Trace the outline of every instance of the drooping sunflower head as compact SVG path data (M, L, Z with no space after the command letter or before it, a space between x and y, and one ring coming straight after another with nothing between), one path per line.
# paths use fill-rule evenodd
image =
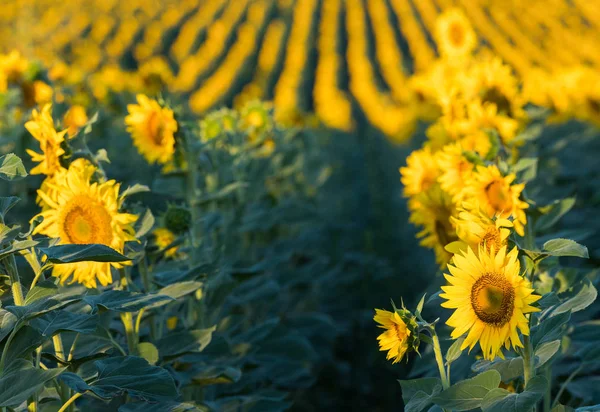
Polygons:
M46 104L39 113L35 108L32 112L32 120L25 123L25 127L40 144L41 154L29 149L26 150L34 162L40 163L29 172L32 174L41 174L52 175L61 168L60 158L65 152L61 145L64 141L64 137L67 131L57 132L54 127L54 123L51 114L51 104Z
M418 329L416 321L413 315L408 310L402 309L396 309L392 312L380 309L375 309L376 313L373 319L380 325L376 325L386 331L378 336L380 351L387 351L387 360L393 360L392 363L397 363L404 357L406 353L414 350L418 350L419 341L418 340Z
M446 323L453 329L451 336L454 340L466 334L467 335L460 349L472 348L479 342L485 359L492 360L497 356L503 357L502 348L523 347L519 335L519 331L525 335L529 335L528 321L524 314L539 311L532 304L541 298L535 294L530 282L520 275L520 267L517 247L507 253L506 245L496 252L480 246L476 254L469 246L468 251L454 255L453 263L448 265L449 274L444 275L450 285L442 287L443 292L440 296L447 301L441 303L442 307L455 310Z
M519 235L524 236L524 226L527 222L525 211L530 205L520 199L521 194L525 187L525 184L514 184L515 177L514 173L504 177L495 165L483 166L479 165L467 181L465 185L464 194L464 199L468 201L478 203L484 213L489 217L498 217L507 219L512 215L515 230Z
M461 143L454 143L445 146L436 157L441 174L438 180L442 189L449 193L453 197L453 201L457 204L460 200L460 196L463 191L465 182L472 172L474 168L474 166L463 153L463 149Z
M476 203L464 202L462 206L458 211L457 217L450 217L455 227L459 241L453 242L445 247L452 253L458 253L461 251L466 251L469 246L473 251L478 251L480 246L484 248L489 252L496 252L506 245L513 226L512 222L507 219L499 217L494 217L490 218L486 213L482 211Z
M437 44L441 55L446 58L451 59L464 59L469 56L477 44L477 37L468 19L460 9L452 8L440 15L436 21L436 28L435 35ZM459 61L454 63L461 63Z
M456 214L455 206L450 195L446 192L437 184L426 191L418 195L411 198L408 203L410 211L410 222L421 228L421 231L416 236L421 239L420 244L423 246L434 250L437 262L441 267L445 266L452 256L444 247L450 243L457 240L456 231L450 218Z
M175 139L174 135L178 128L177 122L175 121L173 111L165 107L161 107L157 101L149 98L141 94L137 94L137 100L138 104L132 104L128 105L128 114L125 119L128 131L131 135L134 143L138 150L146 159L150 163L156 163L165 164L172 160L175 152Z
M35 228L34 234L41 234L54 238L60 238L60 244L103 244L119 252L123 252L125 242L135 240L133 224L137 219L136 215L119 212L119 193L120 185L113 180L104 182L91 182L90 165L74 162L60 179L51 179L37 192L44 204L42 212L38 215L44 218L43 222ZM60 278L63 283L72 278L71 282L77 282L89 287L96 287L98 281L105 286L112 282L111 267L122 267L117 263L95 262L80 262L68 264L56 265L53 269L53 275Z
M427 145L423 148L412 152L407 158L407 166L399 168L401 176L401 181L404 186L404 196L408 197L416 195L427 190L435 184L440 173L437 161L435 155Z

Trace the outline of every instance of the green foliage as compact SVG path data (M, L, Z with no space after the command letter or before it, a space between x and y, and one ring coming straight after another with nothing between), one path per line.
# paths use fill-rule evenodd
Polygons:
M484 399L492 390L497 388L501 380L500 373L494 370L489 370L478 375L470 379L466 379L460 382L455 384L434 397L433 402L442 408L446 408L458 411L465 411L481 407Z

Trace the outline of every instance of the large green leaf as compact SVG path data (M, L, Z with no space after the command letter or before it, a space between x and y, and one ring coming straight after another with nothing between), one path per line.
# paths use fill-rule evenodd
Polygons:
M119 407L118 412L196 412L205 411L204 409L200 409L196 406L190 403L170 402L155 402L151 403L137 402L135 403L128 403Z
M138 344L138 351L140 356L148 361L150 364L155 365L159 358L159 354L158 350L155 345L150 342L142 342Z
M442 385L440 379L436 378L419 378L421 379L403 380L399 380L402 390L402 396L405 406L405 411L410 412L420 412L422 411L432 404L432 398L442 391Z
M241 369L228 366L208 366L206 367L202 367L200 371L196 372L192 377L192 381L197 384L204 385L231 383L239 381L242 375Z
M151 365L144 358L132 356L122 356L99 360L94 363L99 372L96 380L88 384L76 374L70 373L63 374L61 378L67 385L78 392L90 391L102 398L108 399L126 394L144 400L174 400L178 393L173 379L169 373L163 368Z
M211 327L211 328L177 332L168 335L157 342L157 345L161 358L168 359L176 357L186 353L195 352L201 352L211 341L213 332L216 330L216 326Z
M55 310L31 320L29 324L40 332L44 336L52 336L58 332L65 331L71 331L85 334L95 332L97 325L97 317L93 315L73 313L65 310Z
M484 412L513 412L530 411L544 395L548 385L546 378L542 376L537 376L530 380L524 392L520 393L512 393L502 388L497 388L490 391L483 399L481 406Z
M135 227L136 231L135 236L138 240L139 239L144 236L151 231L155 223L155 218L150 209L146 209L144 215L136 222Z
M13 328L17 322L16 316L10 312L0 308L0 341L2 341L6 336L10 334Z
M44 281L40 282L35 286L29 290L25 298L25 305L29 305L38 300L48 296L54 295L58 293L58 286L53 282L49 280Z
M171 284L161 289L157 293L158 295L167 296L175 300L176 300L186 295L194 292L200 288L204 284L202 282L192 281L185 281ZM160 307L170 302L166 300L161 302L158 302L152 305L152 308Z
M10 197L0 197L0 216L4 217L9 210L20 201L20 198L12 196L8 196Z
M543 365L547 362L557 353L560 348L561 344L561 340L555 340L550 342L546 342L539 345L535 351L536 363L536 367L539 367Z
M18 359L12 362L4 371L0 377L0 407L15 407L26 401L30 397L43 387L45 383L61 374L66 368L60 368L45 370L33 367L30 361Z
M10 181L14 181L22 179L28 175L26 170L20 158L16 154L10 153L0 157L0 178Z
M588 248L570 239L558 238L556 239L552 239L544 243L543 248L543 252L548 254L552 256L571 256L585 258L589 258Z
M81 300L80 289L74 288L58 294L45 296L36 300L32 303L24 306L7 306L6 309L15 315L20 320L24 321L29 320L55 310L61 309L69 305Z
M97 295L89 295L84 297L83 301L90 305L93 311L97 311L99 307L118 312L135 312L160 302L169 302L174 300L171 297L157 294L148 294L125 291L117 290L109 290Z
M463 343L465 338L461 337L461 338L457 339L449 348L446 354L446 364L450 364L459 358L462 352L461 347Z
M7 362L29 354L44 342L44 338L39 331L27 325L19 327L19 328L11 342L6 353Z
M28 240L18 240L14 241L8 245L9 246L1 250L0 251L0 260L17 252L28 249L38 244L38 241L34 240L26 239Z
M41 252L47 256L47 261L51 263L58 264L81 262L87 261L102 262L123 262L132 260L104 244L68 244L66 245L60 245L44 248L40 248Z
M531 341L535 351L540 344L558 339L564 334L565 330L564 326L567 324L571 316L570 310L555 316L544 318L539 324L532 328L531 333Z
M595 301L597 297L597 291L593 284L587 279L583 281L579 290L575 295L564 302L555 309L552 313L553 316L569 311L573 313L585 309Z
M480 407L483 399L491 390L497 388L501 380L501 376L499 372L495 370L489 370L478 375L472 378L461 381L436 396L432 399L434 403L443 408L459 411L466 411Z
M523 375L523 360L520 356L515 358L497 359L493 361L484 360L482 359L477 361L473 364L472 369L475 372L483 372L492 369L498 371L501 375L502 382L507 382L518 377Z
M536 231L543 231L549 229L564 215L574 206L576 198L572 197L571 198L567 198L557 201L550 205L545 208L545 214L544 214L538 218L535 224Z

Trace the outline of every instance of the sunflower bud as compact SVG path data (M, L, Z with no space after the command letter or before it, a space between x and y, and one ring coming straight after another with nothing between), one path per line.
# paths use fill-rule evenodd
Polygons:
M192 220L190 211L184 208L177 206L170 205L165 213L164 218L164 222L167 229L176 234L181 234L186 232L190 229Z

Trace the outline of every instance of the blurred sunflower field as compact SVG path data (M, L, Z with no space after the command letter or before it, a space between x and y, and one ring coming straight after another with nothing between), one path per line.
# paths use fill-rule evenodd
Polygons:
M3 411L57 412L90 411L148 412L221 411L500 411L600 411L600 305L596 299L600 278L600 166L600 2L577 0L143 0L4 0L0 8L0 406Z

